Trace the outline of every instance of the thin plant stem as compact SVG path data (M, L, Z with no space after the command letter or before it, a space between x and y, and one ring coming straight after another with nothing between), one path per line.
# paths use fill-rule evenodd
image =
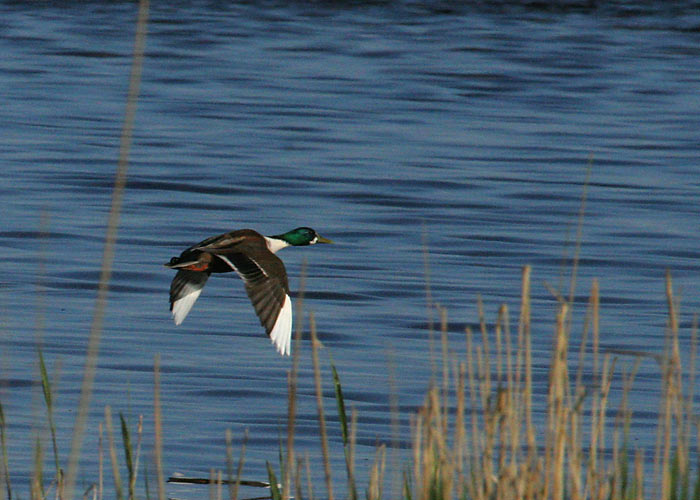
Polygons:
M159 500L165 500L166 497L165 482L162 463L162 449L163 445L162 430L162 421L160 397L160 355L156 354L154 361L154 452L154 458L156 470L157 492Z
M118 500L123 500L123 495L121 481L115 444L110 406L105 406L105 422L108 441L108 447L111 460L115 488L115 492Z
M126 184L129 155L143 64L149 4L149 0L140 0L135 35L135 39L125 116L121 136L119 157L106 233L97 295L89 337L80 395L75 421L70 451L65 486L65 499L72 500L84 433L86 425L96 368L108 292L115 252L122 202Z
M312 350L312 359L314 371L314 377L318 415L324 468L324 472L327 491L328 496L328 500L334 500L332 484L330 460L325 419L323 407L323 398L318 350L320 344L317 338L315 318L312 311L309 318L310 323Z
M97 500L102 500L104 491L104 467L103 434L103 424L100 422L98 426L98 477L97 496Z
M283 471L284 482L282 492L282 496L283 500L287 500L291 495L291 485L292 475L295 471L294 442L296 410L296 394L298 371L303 325L303 301L306 283L307 265L306 258L302 263L299 290L297 296L295 317L293 361L291 370L288 374L288 399L287 454L285 466L287 471Z

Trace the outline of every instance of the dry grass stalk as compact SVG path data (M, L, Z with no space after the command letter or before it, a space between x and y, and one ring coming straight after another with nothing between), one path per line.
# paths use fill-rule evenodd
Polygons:
M166 497L165 482L162 465L162 420L160 398L160 356L156 355L154 359L154 459L156 470L157 488L158 500L165 500Z
M349 438L347 467L348 483L353 488L355 488L356 481L355 472L355 448L357 432L357 420L358 416L356 408L352 408L351 413L351 422ZM352 497L351 500L355 500Z
M133 473L130 477L129 488L130 498L135 498L135 487L138 476L140 457L141 448L143 433L143 416L139 415L137 427L137 444L134 458Z
M104 475L103 443L103 424L100 422L98 425L98 477L97 490L96 494L98 500L102 500L103 497L104 487L103 479Z
M107 296L116 247L116 241L123 196L126 184L128 161L144 56L146 30L149 8L149 0L140 0L136 28L135 41L124 122L121 135L120 150L106 233L97 295L89 337L80 395L72 439L65 485L65 498L72 499L77 474L78 462L81 450L84 430L86 425L96 368L103 322L107 301Z
M303 259L301 268L300 281L296 302L294 332L294 347L292 368L288 375L288 399L287 454L283 474L284 480L282 492L282 499L286 500L291 497L291 482L295 469L294 441L295 429L296 407L296 394L298 371L303 325L303 302L306 283L306 278L307 260Z
M566 322L568 315L568 307L567 303L561 303L559 309L556 320L555 342L550 369L548 396L548 411L545 459L545 470L549 480L545 485L545 499L550 487L552 497L556 499L563 498L564 484L565 439L567 430L568 410L565 399L568 385L568 369L567 365L568 343L568 334L566 330Z
M528 463L532 465L537 455L536 437L532 417L532 359L531 334L530 278L531 272L531 266L524 266L522 273L521 296L521 307L519 321L519 331L518 335L519 353L524 353L524 361L516 362L517 367L524 363L525 379L522 398L524 403L522 407L522 411L526 425L526 431L528 454ZM519 382L520 379L519 372L515 379Z
M234 483L233 490L229 490L231 500L237 500L241 481L242 470L245 462L245 455L248 437L248 431L246 430L242 441L240 454L236 472L236 478Z
M392 473L390 480L389 498L395 498L400 495L401 487L401 471L399 451L401 447L401 428L399 402L399 398L395 374L394 350L390 348L385 351L387 360L387 374L389 391L390 433L391 439L391 452L390 461ZM343 441L346 465L346 473L348 481L348 492L347 496L349 500L357 500L357 487L354 472L350 463L354 458L349 455L354 452L354 445L350 440L350 433L347 429L346 417L341 417L341 409L339 405L338 410ZM343 396L336 391L336 399L339 404L338 398ZM355 412L354 406L351 411ZM346 429L342 430L344 425Z
M296 363L298 359L298 349L295 348L294 358L294 362L292 370L288 372L288 414L287 437L287 454L286 461L284 465L285 469L283 486L282 491L282 499L287 500L291 495L291 478L293 471L293 467L296 461L294 457L294 438L295 426L296 404ZM298 348L298 338L296 343Z
M307 485L307 489L309 496L309 500L314 500L314 493L313 484L311 476L310 460L307 452L304 457Z
M114 440L114 436L110 406L106 406L104 411L105 421L108 443L108 449L111 461L116 495L118 499L123 499L123 494L121 488L121 481L115 444Z
M573 410L571 414L570 436L568 445L571 452L569 459L569 474L571 485L571 500L577 500L585 497L583 480L584 448L582 442L583 429L582 406L589 391L583 382L583 378L588 338L594 314L594 310L597 306L594 297L596 285L595 281L584 319L583 332L579 346L578 359L578 366L574 391ZM593 350L598 349L594 345Z
M447 419L449 408L448 404L449 400L449 369L448 346L448 334L447 309L443 307L439 307L441 323L441 337L442 359L442 399L445 403L443 410L443 418Z
M215 469L211 468L209 472L209 480L208 482L209 486L208 491L209 489L209 500L216 500L216 490L215 492L216 484L216 473Z
M680 392L679 377L680 354L677 340L678 330L678 322L676 314L676 305L674 300L670 273L666 274L666 294L669 313L665 353L662 371L663 389L663 406L661 414L662 455L657 459L661 466L661 498L668 498L671 490L671 446L673 427L674 402Z
M6 434L7 430L3 407L0 400L0 481L0 485L4 485L4 488L0 487L0 500L10 500L12 497L12 489L9 469L10 471Z
M491 375L490 358L491 358L489 337L485 317L482 300L480 295L477 295L477 301L478 313L480 329L482 337L483 354L480 373L482 382L482 397L484 404L486 399L491 392Z
M309 319L310 323L312 350L312 359L314 370L314 377L318 415L319 422L325 479L328 497L329 500L333 500L333 494L330 459L323 405L323 397L321 381L321 375L318 351L320 343L317 339L315 318L312 312Z
M632 474L627 473L628 450L631 413L628 400L639 362L623 376L622 399L615 423L612 444L613 460L605 459L608 403L616 362L608 353L601 361L599 357L599 284L594 281L584 329L592 331L590 342L594 384L585 387L581 368L570 382L569 343L570 308L567 302L560 302L556 318L547 396L547 420L543 434L547 440L543 451L535 446L537 434L531 419L532 382L530 368L529 299L523 296L516 352L509 350L508 316L506 307L500 309L494 331L495 342L504 346L494 348L495 363L489 363L489 338L485 320L480 314L481 346L475 347L470 330L466 329L466 363L457 363L446 358L443 340L443 363L451 363L456 398L454 419L450 423L444 377L440 388L432 386L411 425L413 440L411 477L404 482L405 498L428 500L459 497L474 500L522 498L540 500L567 498L573 500L644 499L644 455L640 450L633 454ZM663 442L684 441L676 450L687 455L689 433L678 433L679 428L689 429L689 402L680 399L680 359L664 383L671 384L669 413L672 417ZM676 462L681 478L687 471L687 461L664 459L667 471ZM588 332L578 347L578 363L584 363L587 357ZM584 415L590 415L589 440L583 441ZM367 497L377 496L376 467L370 481L372 488ZM671 337L668 359L673 359L673 346L677 338ZM677 485L679 480L669 475L669 485ZM472 404L469 416L466 407L468 400ZM523 286L524 293L529 294L529 286ZM529 280L529 272L523 272L524 278ZM442 331L446 330L443 312Z
M424 487L423 483L422 468L422 453L423 449L422 440L422 416L420 412L416 415L411 417L412 443L412 472L413 486L415 491L423 491Z
M431 286L430 256L427 243L428 239L427 231L425 223L422 224L421 243L421 247L423 259L425 279L426 307L426 315L428 319L429 354L431 370L431 374L435 373L434 333L433 302Z
M378 447L375 456L375 460L371 469L370 474L369 483L366 496L368 500L382 500L382 488L384 477L386 453L386 446L383 444Z
M636 490L634 495L632 498L635 500L643 500L644 496L644 454L642 450L637 450L635 454L634 471Z
M228 489L229 495L229 499L233 500L235 496L234 493L235 482L233 478L233 456L232 433L230 429L226 429L225 434L225 446L226 458L227 480Z
M466 334L467 378L468 376L471 411L470 415L472 443L469 455L469 464L472 469L478 467L479 459L479 452L482 448L481 435L479 432L479 417L477 399L477 389L475 372L476 368L474 363L473 356L472 332L468 327L465 331ZM482 481L469 481L468 486L470 490L470 495L474 498L483 498L483 492Z
M456 411L454 429L454 441L456 449L455 458L456 473L460 484L464 482L464 463L467 452L467 445L465 429L465 388L466 366L463 362L459 364L459 370L456 379Z

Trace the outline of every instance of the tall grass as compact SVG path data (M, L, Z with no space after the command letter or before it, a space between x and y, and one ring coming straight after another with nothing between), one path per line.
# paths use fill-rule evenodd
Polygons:
M681 364L678 312L670 275L665 278L668 314L665 352L661 355L632 351L602 352L599 345L600 294L597 280L593 283L578 346L571 346L571 303L562 299L556 310L546 394L533 394L529 283L531 269L524 267L517 338L512 338L508 307L501 307L493 326L489 329L479 302L479 334L465 331L466 359L454 359L447 354L447 314L441 309L442 379L430 386L411 423L411 450L401 468L402 486L400 496L408 500L458 499L492 499L700 499L697 453L700 421L693 411L697 342L697 320L693 327L688 369L684 378ZM658 360L661 392L657 444L653 459L653 471L648 470L643 449L632 449L631 423L634 417L628 403L639 361L644 355ZM354 411L350 433L340 377L331 359L329 374L334 387L346 468L347 491L340 495L352 499L357 498L358 479L354 471L356 424ZM328 498L333 495L328 438L320 387L321 381L314 317L311 318L311 337L324 475ZM366 481L365 498L371 499L385 498L386 468L386 446L380 445ZM617 413L610 408L610 395L620 354L637 358L631 369L619 374L621 396ZM545 408L545 418L539 427L535 425L536 408ZM296 493L297 498L314 498L310 488ZM592 371L591 383L584 384L584 366ZM288 467L284 475L293 475L300 470Z
M451 355L447 343L448 321L445 309L438 309L442 357L440 378L433 381L411 420L409 447L401 461L386 462L386 444L379 444L366 477L358 477L356 466L357 411L349 407L343 395L342 375L316 337L316 317L309 315L313 372L322 454L315 458L297 458L293 449L301 325L295 329L295 359L289 374L289 405L286 455L280 448L279 469L267 463L268 483L241 480L246 440L235 468L231 433L226 436L226 467L207 478L188 481L212 483L211 498L221 498L228 483L228 498L238 499L239 485L268 486L272 498L348 498L426 500L451 499L557 499L626 500L631 499L700 500L697 453L700 433L700 421L694 411L697 356L697 318L693 322L685 372L682 366L679 313L670 275L665 276L668 317L663 354L628 351L605 352L600 349L600 291L594 280L577 347L571 344L570 304L566 301L559 302L553 321L551 356L545 394L534 392L531 341L530 267L523 268L517 329L511 329L510 309L503 305L490 325L479 301L479 331L464 330L466 353L462 360ZM167 437L162 435L159 361L156 356L154 368L154 429L147 430L139 418L135 433L125 417L120 413L121 455L110 408L105 409L104 426L114 488L109 498L140 498L137 482L143 433L154 435L153 464L143 470L156 470L159 498L165 498L162 446ZM658 362L660 391L656 444L651 457L633 446L632 424L635 418L628 403L641 357L648 357ZM29 497L70 499L64 484L53 417L55 394L43 357L39 354L40 374L55 473L45 477L43 447L39 440L34 446L35 463ZM11 477L5 418L0 400L0 498L17 498ZM333 449L328 443L334 435L341 444L345 465L342 491L334 482L332 465ZM324 383L332 384L339 426L327 427L323 393ZM82 496L99 500L104 496L102 465L98 476ZM632 356L637 360L628 370L618 373L617 357ZM315 485L310 463L322 463L324 483ZM621 394L616 412L611 406L610 395L613 388ZM392 477L400 477L400 488L386 489ZM390 443L395 438L385 435L380 443ZM100 437L98 454L100 465L103 445ZM144 490L148 492L147 475L143 475Z

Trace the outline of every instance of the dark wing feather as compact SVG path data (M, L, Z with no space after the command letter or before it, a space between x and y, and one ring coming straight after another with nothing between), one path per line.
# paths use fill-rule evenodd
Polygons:
M232 265L234 269L244 282L246 291L250 299L261 324L269 335L273 328L282 307L289 292L287 275L283 262L270 251L257 253L254 257L247 254L235 252L217 253L218 257Z
M264 237L258 232L248 229L243 229L207 238L196 245L187 250L199 250L214 253L234 251L240 247L244 247L267 248L265 242Z

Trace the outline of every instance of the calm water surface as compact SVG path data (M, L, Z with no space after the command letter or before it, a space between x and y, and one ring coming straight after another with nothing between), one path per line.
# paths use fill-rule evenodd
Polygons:
M661 8L620 4L597 8L534 9L504 3L478 9L445 4L273 3L188 2L152 6L145 64L113 278L80 479L85 486L95 479L98 424L106 404L135 420L145 415L145 448L152 446L152 371L154 355L161 354L166 473L205 475L224 464L224 432L231 428L237 448L246 429L249 434L245 477L265 480L264 461L275 462L286 420L286 374L292 364L270 348L236 276L214 277L183 325L175 328L168 314L168 287L173 274L161 264L204 237L247 226L271 235L308 224L339 244L283 251L293 290L298 290L303 259L309 261L305 308L315 314L322 341L339 368L348 405L359 409L358 466L366 472L377 444L390 438L389 393L397 393L403 434L428 385L431 371L422 237L427 235L432 299L449 309L451 355L464 360L464 328L477 323L476 300L481 295L490 324L503 302L517 315L521 267L533 265L533 348L538 391L545 386L556 302L546 285L561 286L563 256L573 238L587 164L592 159L578 282L574 345L580 337L584 304L593 279L599 277L602 294L602 346L661 352L666 321L663 276L670 269L682 303L682 343L688 351L692 313L700 311L700 131L700 9L688 1ZM1 2L0 7L0 197L2 397L16 488L26 493L34 431L46 422L36 379L36 344L41 341L50 369L57 374L57 423L61 455L67 455L94 303L130 69L135 12L133 3L63 3L59 5ZM652 455L659 383L657 366L642 362L633 395L635 440ZM308 341L304 339L299 384L298 452L320 456ZM331 422L335 476L344 476L339 432ZM205 490L173 487L171 497L197 497ZM336 419L328 378L326 409ZM617 366L629 368L634 360L622 358Z

